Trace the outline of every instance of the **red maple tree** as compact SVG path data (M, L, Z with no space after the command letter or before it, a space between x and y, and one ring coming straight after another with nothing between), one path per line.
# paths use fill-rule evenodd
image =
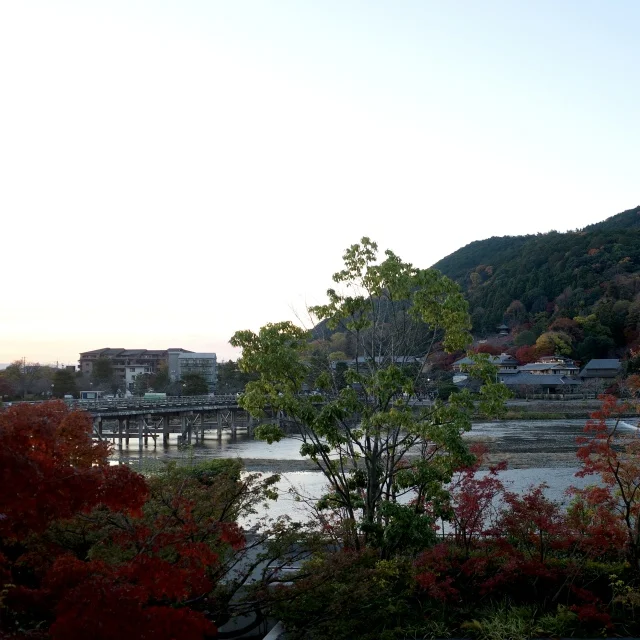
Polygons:
M21 404L0 413L0 479L7 490L0 493L0 582L2 586L0 636L17 634L56 640L130 638L198 640L215 635L216 629L203 612L189 605L201 601L212 591L211 575L217 567L218 557L210 538L202 535L202 526L211 528L211 522L201 523L194 518L194 505L187 495L175 493L164 512L144 513L150 494L148 481L128 467L109 465L109 445L91 440L91 420L87 414L70 410L63 402L56 401L34 405ZM224 545L225 539L239 546L243 540L233 523L222 523L213 532L213 539Z

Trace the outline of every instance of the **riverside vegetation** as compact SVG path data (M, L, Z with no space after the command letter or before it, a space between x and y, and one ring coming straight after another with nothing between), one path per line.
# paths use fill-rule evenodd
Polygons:
M345 268L335 275L328 304L312 309L317 318L349 335L357 355L354 369L338 370L330 353L309 348L308 333L288 322L236 333L231 342L244 350L238 366L252 377L240 402L256 416L268 409L281 411L301 442L300 452L325 475L329 489L314 506L317 518L311 531L286 520L271 525L257 542L245 535L236 522L274 494L275 476L242 475L236 460L183 468L171 466L147 477L108 462L109 445L92 441L89 417L58 402L14 406L0 413L0 474L7 491L0 493L0 634L6 638L142 638L195 640L216 637L218 625L249 611L283 620L291 638L429 638L433 637L522 638L545 635L638 635L640 631L640 444L617 432L618 417L632 410L609 396L587 424L578 454L582 474L594 476L594 486L574 491L567 511L546 498L543 484L517 496L504 488L499 475L504 463L479 473L484 451L468 448L462 437L478 407L488 416L500 416L508 393L485 358L478 356L474 374L485 382L477 397L465 391L417 410L410 404L423 371L403 358L408 354L464 348L470 341L468 307L457 284L435 271L416 269L390 252L378 263L376 244L365 238L345 252ZM276 425L264 425L257 434L275 445L283 435ZM295 575L280 573L300 552L308 556ZM249 588L249 577L258 569L260 578ZM304 395L305 388L317 389L319 394Z

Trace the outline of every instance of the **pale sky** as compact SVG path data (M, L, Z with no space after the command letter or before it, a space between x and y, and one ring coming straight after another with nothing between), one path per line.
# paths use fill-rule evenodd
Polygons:
M108 0L0 0L0 255L4 266L0 290L0 363L23 357L35 361L76 363L80 351L104 347L149 348L181 347L218 353L220 359L238 356L227 342L234 331L292 317L321 300L345 248L365 234L419 267L427 267L474 239L579 228L640 204L640 80L639 1L380 1Z

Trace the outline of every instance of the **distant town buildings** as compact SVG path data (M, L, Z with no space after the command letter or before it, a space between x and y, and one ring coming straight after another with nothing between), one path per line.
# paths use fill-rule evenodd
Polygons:
M158 350L112 348L104 348L80 353L79 364L79 369L83 374L92 375L94 363L99 359L108 359L111 364L116 380L121 381L123 390L131 391L138 376L142 374L155 374L166 366L171 381L176 382L182 379L185 374L196 373L200 375L206 380L211 392L214 391L217 379L217 359L215 353L195 353L182 348L173 348Z
M621 372L621 362L617 359L595 359L586 364L581 371L572 359L562 356L542 356L536 362L520 365L514 357L504 353L498 356L489 356L489 361L500 368L496 378L512 389L530 392L536 390L545 394L569 394L582 391L583 385L591 379L607 385ZM458 386L470 386L473 381L465 373L467 366L474 363L468 356L453 363L452 367L455 374L453 380Z
M491 355L489 357L489 362L494 365L500 367L500 370L517 372L519 365L518 359L506 353L503 353L497 356ZM464 357L453 363L452 367L455 372L462 372L465 368L465 366L472 365L473 361L468 357Z

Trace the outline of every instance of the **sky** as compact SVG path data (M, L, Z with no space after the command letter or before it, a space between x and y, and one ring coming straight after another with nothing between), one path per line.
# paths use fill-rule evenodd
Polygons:
M0 1L0 255L4 268L0 283L0 362L27 361L76 363L79 352L104 347L188 349L217 352L219 360L238 357L227 341L237 329L257 329L265 323L306 317L305 307L322 302L345 249L365 235L424 269L467 243L488 237L576 229L639 205L640 2L465 0L459 2L350 0L296 1L202 0Z

